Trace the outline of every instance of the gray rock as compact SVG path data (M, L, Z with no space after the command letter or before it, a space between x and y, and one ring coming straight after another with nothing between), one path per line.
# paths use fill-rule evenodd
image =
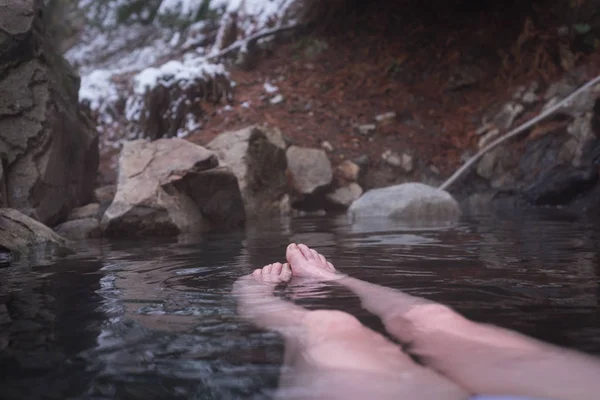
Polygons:
M543 108L544 110L551 107L558 102L572 93L581 85L586 82L586 75L581 69L575 68L567 74L559 81L549 86L544 95L544 100L547 101ZM590 111L593 107L600 93L600 85L596 85L577 96L559 111L576 118Z
M143 139L125 143L119 159L119 173L117 191L112 203L106 211L101 221L101 229L106 236L167 236L240 226L245 218L244 208L236 177L228 168L219 167L216 155L211 151L181 139L172 138L148 142Z
M323 141L321 144L322 149L323 149L328 152L332 152L334 149L330 142L328 141Z
M59 253L67 253L71 252L65 239L54 232L50 228L14 209L6 208L0 209L0 247L7 250L16 256L28 254L33 252L37 254L58 252Z
M95 189L94 192L94 197L96 202L99 203L112 202L116 192L116 185L107 185Z
M407 172L412 172L414 167L413 162L413 157L407 153L403 153L401 157L401 167Z
M98 218L91 217L89 218L84 218L71 220L59 225L54 228L57 233L69 239L75 240L80 239L97 238L101 237L100 222Z
M42 0L5 2L0 9L0 31L2 35L0 50L0 156L5 164L6 192L6 203L30 214L46 224L53 224L65 218L71 209L91 200L99 160L97 135L90 123L80 110L78 102L79 79L77 74L53 47L44 31L41 11L44 5Z
M287 166L285 151L285 143L279 130L264 127L252 126L240 130L223 133L210 142L207 147L215 152L222 164L228 166L237 178L244 203L246 213L249 218L284 212L286 207L284 197L286 190L286 177L285 173Z
M382 122L392 120L396 118L396 113L394 112L385 112L387 113L380 114L374 117L377 122Z
M406 183L385 188L371 190L367 192L350 206L348 213L354 220L373 217L384 217L409 222L456 222L461 214L459 203L447 192L419 183Z
M327 195L327 199L335 206L333 207L338 207L346 209L363 194L363 189L357 183L353 182L347 186L341 187L337 189L333 192Z
M387 150L382 153L381 157L383 161L384 161L391 166L396 167L401 167L402 165L402 161L401 157L397 153L390 150Z
M290 146L286 152L288 168L295 191L302 195L308 195L312 194L317 190L328 186L332 183L333 174L330 162L324 150L318 149L305 148L294 146Z
M91 203L83 207L79 207L73 210L72 211L67 218L67 221L71 221L81 219L90 218L94 218L98 219L99 217L98 212L99 214L100 206L98 203Z
M0 162L0 207L6 207L7 205L7 200L6 183L4 174L4 170L2 164L2 162Z
M357 128L359 133L363 135L368 135L372 133L376 130L377 126L374 124L365 124L363 125L359 125Z

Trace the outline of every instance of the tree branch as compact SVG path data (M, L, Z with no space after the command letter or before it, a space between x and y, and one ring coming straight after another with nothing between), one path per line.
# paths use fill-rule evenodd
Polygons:
M571 101L577 96L589 89L596 84L600 82L600 75L587 83L559 102L555 105L542 112L537 116L497 139L482 149L475 155L472 157L438 188L445 191L451 185L468 169L484 155L498 146L507 140L517 135L540 121L554 113Z

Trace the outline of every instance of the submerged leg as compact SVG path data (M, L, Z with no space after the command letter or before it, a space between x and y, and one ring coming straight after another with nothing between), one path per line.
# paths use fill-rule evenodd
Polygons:
M310 311L272 296L277 283L288 280L291 275L290 266L276 263L257 270L253 274L240 278L234 285L233 293L238 297L239 313L261 327L278 331L284 336L286 345L285 364L282 368L281 381L277 397L289 399L303 398L326 399L363 399L369 397L382 399L416 398L430 400L463 400L468 398L467 393L459 387L436 373L417 364L397 346L380 335L364 326L354 317L344 312L329 310Z
M292 268L292 274L316 279L333 280L355 292L361 299L363 306L372 313L379 315L389 332L408 347L408 351L418 357L427 365L473 393L493 395L517 395L551 399L596 399L600 390L600 361L590 356L554 346L502 328L470 321L455 312L449 307L391 289L372 284L342 275L320 254L306 246L293 244L288 247L286 256Z

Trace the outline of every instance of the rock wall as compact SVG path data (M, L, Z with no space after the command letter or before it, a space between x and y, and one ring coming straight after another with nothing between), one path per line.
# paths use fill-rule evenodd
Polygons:
M80 112L78 102L79 79L76 73L52 46L43 26L43 0L24 0L5 3L0 8L0 155L4 169L6 196L3 205L17 209L50 226L64 219L72 208L89 202L92 198L98 164L98 137L88 119Z

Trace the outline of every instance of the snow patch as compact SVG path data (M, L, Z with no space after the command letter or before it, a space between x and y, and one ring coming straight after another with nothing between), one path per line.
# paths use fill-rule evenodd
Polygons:
M268 82L265 82L263 86L265 90L266 93L271 94L272 94L278 91L279 89L278 87L273 85Z

